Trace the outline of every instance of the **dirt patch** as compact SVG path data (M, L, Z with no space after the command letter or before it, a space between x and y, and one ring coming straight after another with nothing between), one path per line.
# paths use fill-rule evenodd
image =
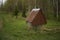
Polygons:
M54 32L52 33L60 32L60 27L56 27L58 28L42 28L44 29L40 31L44 32Z

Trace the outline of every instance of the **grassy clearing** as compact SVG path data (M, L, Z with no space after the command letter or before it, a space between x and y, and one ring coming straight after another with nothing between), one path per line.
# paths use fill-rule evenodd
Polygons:
M28 27L25 21L22 17L18 16L20 17L17 19L14 17L9 16L11 15L4 14L0 14L1 15L0 18L4 18L3 19L4 22L2 31L0 33L0 40L60 40L60 31L55 33L53 31L51 32L52 31L47 32L43 32L43 33L36 31L32 30L28 31L30 30L27 30L27 26ZM58 23L54 21L51 20L47 22L49 23L45 26L48 28L54 28L56 25L60 25L59 21ZM58 27L59 26L57 26L57 27Z

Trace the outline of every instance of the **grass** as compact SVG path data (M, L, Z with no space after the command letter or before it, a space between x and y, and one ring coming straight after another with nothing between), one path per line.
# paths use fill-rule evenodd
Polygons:
M19 16L17 20L15 17L11 17L11 15L6 14L0 14L1 15L0 18L1 19L2 18L4 22L2 31L0 33L0 40L60 40L60 31L55 33L53 32L44 32L42 33L37 31L31 30L29 30L31 31L27 30L27 26L28 27L25 21L25 19L23 19L23 18ZM56 25L60 25L60 23L58 22L56 22L52 20L48 20L48 22L46 26L48 28L54 28ZM59 26L57 26L57 27L58 27Z

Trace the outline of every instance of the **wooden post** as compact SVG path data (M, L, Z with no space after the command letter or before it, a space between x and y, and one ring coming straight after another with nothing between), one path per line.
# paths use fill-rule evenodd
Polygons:
M0 31L2 31L3 25L3 21L4 20L0 19Z

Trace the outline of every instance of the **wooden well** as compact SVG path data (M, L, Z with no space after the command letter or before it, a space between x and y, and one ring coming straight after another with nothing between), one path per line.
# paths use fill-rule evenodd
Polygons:
M26 20L28 23L34 26L41 25L43 25L47 23L46 20L46 19L41 9L32 9L32 10L27 17Z

